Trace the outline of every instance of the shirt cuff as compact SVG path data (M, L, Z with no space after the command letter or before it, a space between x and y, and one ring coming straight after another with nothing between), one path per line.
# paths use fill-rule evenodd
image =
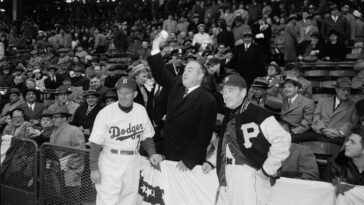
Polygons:
M152 50L151 53L152 56L157 54L161 52L159 49L157 50Z
M344 132L340 130L338 130L342 137L343 135L344 137Z

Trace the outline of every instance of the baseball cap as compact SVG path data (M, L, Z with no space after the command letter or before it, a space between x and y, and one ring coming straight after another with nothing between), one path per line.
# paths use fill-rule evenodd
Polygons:
M133 90L134 91L136 90L137 86L136 82L132 77L128 77L124 76L120 78L117 83L117 90L119 90L121 88L128 88Z
M222 84L220 85L222 86L232 86L242 88L247 88L247 85L245 79L239 75L235 74L233 74L226 76L224 79Z

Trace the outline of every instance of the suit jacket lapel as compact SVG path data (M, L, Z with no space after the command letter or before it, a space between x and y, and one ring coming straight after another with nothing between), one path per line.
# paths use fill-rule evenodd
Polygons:
M288 108L286 112L282 114L287 114L297 108L301 102L301 97L299 94L297 97L293 102ZM288 100L287 98L287 103L286 103L288 107Z
M185 97L183 99L183 94L181 95L182 97L173 108L173 112L171 112L172 116L177 116L181 113L190 108L194 106L195 103L203 88L201 86L191 92ZM171 117L170 115L169 117Z

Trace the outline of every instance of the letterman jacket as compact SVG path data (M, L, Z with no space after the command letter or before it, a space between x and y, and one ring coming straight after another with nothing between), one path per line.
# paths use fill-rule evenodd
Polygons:
M237 141L242 152L247 161L248 165L258 170L262 168L267 174L272 176L277 174L277 170L281 167L283 162L289 155L289 150L291 143L291 135L283 129L271 112L250 102L249 100L245 99L240 108L240 112L234 116L235 120ZM225 162L224 163L225 156L221 156L222 148L222 143L227 123L232 118L229 114L224 117L220 138L216 155L216 170L221 184L221 171L224 172Z

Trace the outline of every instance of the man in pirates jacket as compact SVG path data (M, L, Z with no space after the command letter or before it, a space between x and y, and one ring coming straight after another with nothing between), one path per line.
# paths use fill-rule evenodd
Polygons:
M242 205L247 205L266 204L269 193L271 187L279 176L279 170L282 166L282 162L289 156L289 150L291 142L291 135L283 129L271 112L248 101L246 96L247 88L245 80L240 75L228 75L223 81L221 92L226 106L230 111L224 118L221 135L217 151L215 152L217 172L220 184L217 200L217 204ZM205 173L215 165L213 156L207 162L203 164L203 169Z

